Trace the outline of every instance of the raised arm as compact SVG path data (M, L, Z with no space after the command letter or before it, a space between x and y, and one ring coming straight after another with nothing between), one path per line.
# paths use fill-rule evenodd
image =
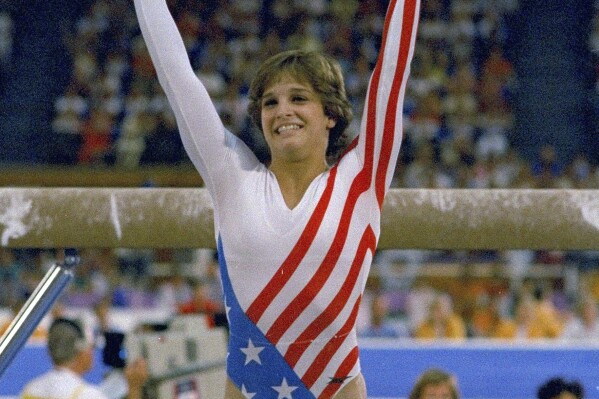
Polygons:
M362 123L357 150L364 158L365 168L372 170L372 177L380 207L390 185L398 156L402 138L402 123L404 95L414 49L419 18L420 0L392 0L389 5L385 21L382 43L377 62L370 81L362 119Z
M234 136L226 131L208 93L192 69L182 38L168 8L165 0L134 0L138 21L147 47L158 75L159 81L175 114L183 143L190 158L198 170L209 189L214 188L213 177L217 175L220 169L225 168L224 162L227 149L235 141Z

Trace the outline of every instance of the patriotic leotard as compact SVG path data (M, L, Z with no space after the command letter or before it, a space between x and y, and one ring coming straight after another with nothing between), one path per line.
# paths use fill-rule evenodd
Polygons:
M247 398L331 398L360 372L355 322L360 301L379 235L381 207L392 177L401 142L403 98L415 41L419 10L419 0L392 0L389 6L379 58L370 82L360 133L340 161L313 181L297 206L290 210L286 205L275 177L236 136L225 129L205 89L192 70L183 42L164 0L135 0L139 23L162 85L175 114L187 153L202 177L214 203L215 235L218 244L222 281L230 326L229 355L227 361L227 375Z

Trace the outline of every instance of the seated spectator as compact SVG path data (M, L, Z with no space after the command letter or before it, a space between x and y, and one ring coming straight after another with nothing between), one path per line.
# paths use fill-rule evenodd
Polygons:
M515 315L515 319L511 320L510 319L502 320L495 330L495 338L513 339L518 338L530 339L557 338L561 332L561 326L559 321L553 313L547 311L547 309L530 298L522 298L516 306Z
M370 321L364 330L359 333L360 337L375 338L380 338L384 337L389 338L396 338L400 337L400 333L389 321L389 306L387 298L382 295L377 295L372 299L371 304Z
M556 149L551 145L547 144L540 149L538 158L532 165L533 174L537 180L539 188L553 188L553 183L563 172L563 166L558 159Z
M595 299L591 297L585 297L577 306L577 311L573 318L568 321L564 327L561 337L566 340L578 340L582 339L599 340L599 321L597 303Z
M422 339L427 339L444 338L455 339L466 338L466 330L464 321L459 315L455 314L452 308L451 299L448 295L439 295L433 302L430 307L428 316L416 329L413 334L415 338Z
M174 312L176 312L179 306L192 300L193 296L193 291L190 280L183 275L177 270L172 273L155 277L157 278L155 292L156 306L160 308L169 309ZM172 263L168 262L163 262L162 267L172 267Z
M497 327L502 323L503 319L499 307L499 300L495 298L490 298L487 296L483 296L477 299L470 321L470 333L472 337L477 337L492 338Z
M48 144L49 162L53 164L68 165L75 165L78 161L78 156L83 140L82 132L83 122L82 117L72 110L65 110L56 114L52 122L52 130L53 134L52 141Z
M89 119L82 124L82 143L79 151L78 158L79 164L84 165L92 164L97 165L102 165L106 163L112 148L112 143L115 126L115 121L113 116L109 113L105 111L97 109L93 109L90 114Z
M3 289L0 292L0 308L4 307L9 308L16 305L25 294L21 276L24 266L17 259L13 250L6 248L0 248L0 285Z
M456 378L452 375L443 370L436 368L431 368L421 374L409 395L408 399L459 399L460 395L458 390Z
M145 149L147 136L155 134L158 126L158 120L156 115L143 109L142 111L129 113L124 119L122 126L121 133L115 143L116 157L116 165L126 168L131 169L139 166L140 160Z
M537 399L580 399L584 398L584 390L581 384L577 381L568 382L561 378L558 377L552 378L539 387L537 394Z
M184 150L174 116L173 111L166 111L159 114L156 128L148 132L145 136L145 141L144 150L139 161L141 165L173 164L179 164L184 160L185 156Z
M221 306L210 298L208 294L208 289L206 285L203 281L194 281L192 285L193 292L190 300L183 303L178 306L178 310L180 314L205 314L208 327L215 327L217 323L216 322L217 314L222 311Z
M82 376L92 368L94 349L93 343L88 341L81 326L73 320L62 318L56 318L51 324L48 335L48 349L54 368L46 373L38 377L27 384L21 394L20 399L45 399L90 398L103 399L108 398L99 388L86 382ZM143 387L148 375L145 360L141 359L133 362L128 366L125 372L129 384L128 399L141 399Z

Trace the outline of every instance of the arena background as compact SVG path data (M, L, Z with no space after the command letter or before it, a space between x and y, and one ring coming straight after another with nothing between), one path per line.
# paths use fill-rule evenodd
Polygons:
M562 347L553 345L499 345L492 343L461 345L442 343L424 346L408 342L393 342L389 340L363 342L362 357L365 377L369 385L369 398L390 399L406 398L419 373L430 367L441 367L454 372L458 379L463 398L510 399L535 399L539 381L543 381L552 376L559 375L569 379L579 379L586 389L586 398L599 398L597 382L599 362L596 355L597 348L580 348L569 346ZM0 398L17 396L25 382L48 369L50 363L43 345L29 345L18 357L2 378ZM97 355L96 366L85 378L92 382L100 382L107 368L101 366L101 356ZM16 364L28 364L26 369Z
M599 135L597 130L599 73L599 5L591 0L494 0L423 0L418 42L405 108L405 139L394 183L396 188L515 189L599 189ZM140 38L132 7L128 0L42 1L0 0L0 184L4 187L196 187L202 184L186 157ZM589 398L599 397L599 375L596 352L599 335L586 339L565 335L580 317L577 306L582 298L599 299L599 252L539 250L497 251L491 248L478 251L390 251L377 254L359 325L365 336L372 311L369 307L374 298L385 298L387 321L397 338L372 341L364 337L364 371L373 397L405 397L416 376L428 366L439 366L456 373L464 398L534 398L536 388L548 377L559 375L582 381ZM375 57L385 1L319 0L305 3L286 1L206 1L176 0L170 1L198 75L212 92L224 122L259 152L264 146L244 115L248 82L256 63L273 52L291 45L322 49L339 58L344 68L350 96L359 116L368 71ZM209 281L210 298L218 302L218 285L214 283L213 254L192 250L97 249L85 250L76 279L59 302L65 313L91 309L107 297L114 310L137 313L156 308L177 312L179 303L189 300L193 281ZM0 322L9 321L55 257L51 249L1 249ZM492 337L486 316L494 311L509 319L515 318L515 303L524 294L532 295L541 307L550 306L560 325L559 334L539 340L498 340ZM449 298L455 313L464 322L465 334L457 340L419 341L414 331L437 296ZM25 380L49 367L41 343L30 343L0 380L0 396L15 396ZM90 379L98 382L102 372L100 361Z

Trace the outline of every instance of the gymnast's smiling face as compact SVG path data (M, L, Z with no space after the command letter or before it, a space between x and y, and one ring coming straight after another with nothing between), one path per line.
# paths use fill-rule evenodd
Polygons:
M334 119L326 115L322 100L310 84L297 79L290 75L283 72L266 88L261 101L261 123L264 136L271 153L272 163L285 162L319 162L326 163L326 153L329 142L329 133L336 123Z
M277 118L285 120L281 115L287 112L286 121L297 122L300 117L307 117L305 111L309 108L318 105L317 112L304 122L312 122L303 126L294 122L282 131L291 137L291 133L314 132L316 120L311 117L317 115L321 123L318 139L322 139L322 134L327 134L328 140L325 156L333 164L343 152L348 143L344 135L345 130L353 118L352 106L347 98L341 66L332 58L322 53L299 50L290 50L275 55L266 60L258 70L250 86L249 95L248 113L253 123L263 134L270 151L277 154L270 154L263 161L271 166L272 155L295 156L302 160L302 153L286 152L276 152L282 150L290 150L291 147L279 146L280 142L274 139L283 137L274 125L264 126L264 123L274 123L276 112L280 112ZM285 85L289 86L294 85L296 89L305 89L291 93L290 89L284 93ZM321 140L310 142L310 146L321 145ZM293 104L294 108L286 107ZM300 105L302 110L300 115Z

